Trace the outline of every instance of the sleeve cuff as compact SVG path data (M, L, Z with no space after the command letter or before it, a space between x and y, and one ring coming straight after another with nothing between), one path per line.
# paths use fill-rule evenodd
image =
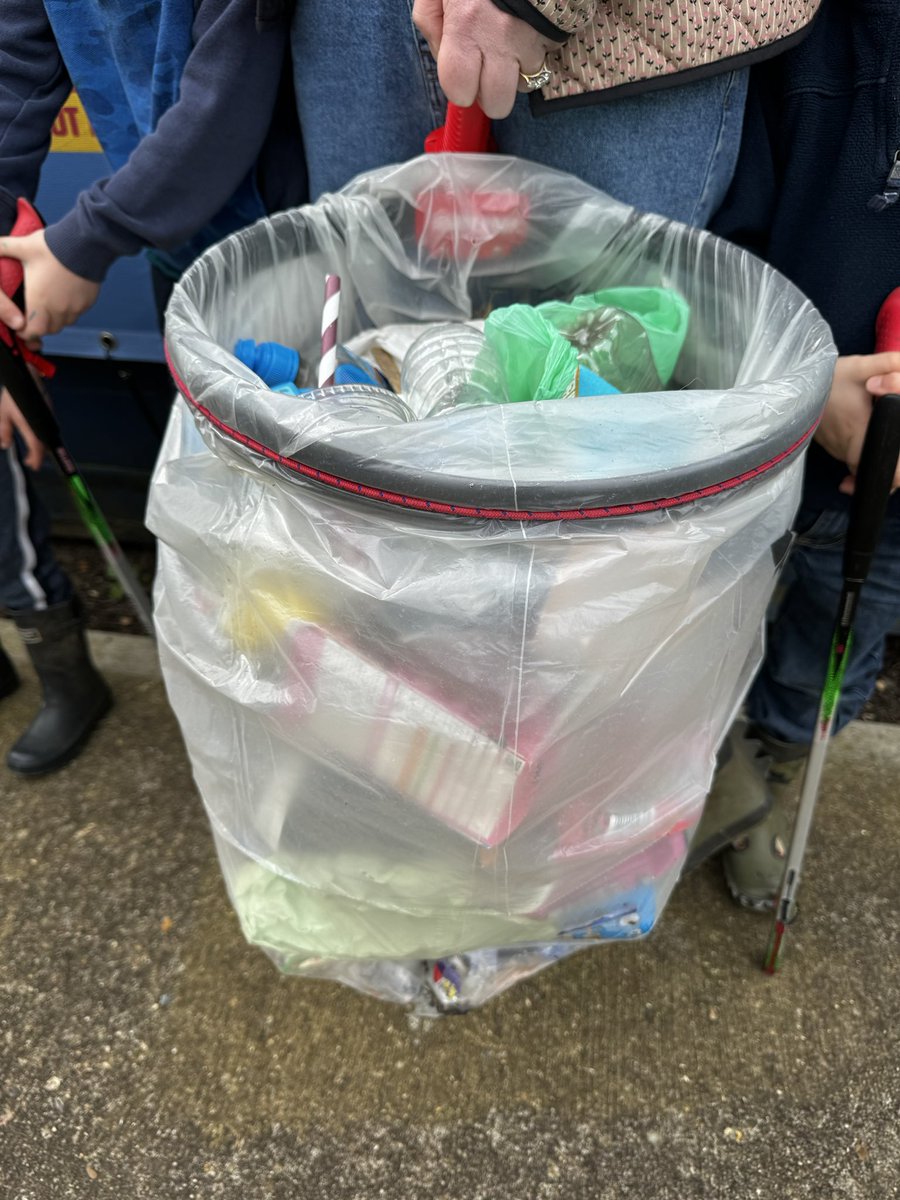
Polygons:
M565 43L570 35L541 14L528 0L492 0L496 7L507 14L526 22L545 38L559 44Z
M45 228L45 236L48 247L61 264L76 275L96 283L102 283L115 260L123 254L133 254L143 247L139 241L135 247L125 250L110 245L98 236L91 236L91 231L84 228L77 206L59 221Z

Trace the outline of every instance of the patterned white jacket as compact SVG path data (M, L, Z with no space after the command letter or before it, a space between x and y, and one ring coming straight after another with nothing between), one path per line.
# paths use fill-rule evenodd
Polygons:
M553 78L532 100L537 108L578 105L684 82L720 71L742 67L758 59L778 53L803 36L822 0L493 0L501 10L525 20L560 46L546 57Z

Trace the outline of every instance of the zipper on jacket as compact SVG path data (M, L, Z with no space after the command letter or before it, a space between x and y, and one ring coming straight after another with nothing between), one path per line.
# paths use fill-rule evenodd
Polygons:
M891 167L886 179L882 192L874 194L868 202L868 207L873 210L879 212L895 204L900 196L900 148L895 153Z

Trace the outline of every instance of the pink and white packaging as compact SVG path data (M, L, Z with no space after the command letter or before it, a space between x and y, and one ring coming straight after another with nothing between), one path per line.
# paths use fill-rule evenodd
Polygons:
M432 817L483 846L492 846L506 838L525 816L535 776L527 757L502 744L466 716L464 696L454 706L380 665L315 624L296 621L287 634L291 666L308 689L308 700L296 714L296 738L319 756L334 756L429 813Z

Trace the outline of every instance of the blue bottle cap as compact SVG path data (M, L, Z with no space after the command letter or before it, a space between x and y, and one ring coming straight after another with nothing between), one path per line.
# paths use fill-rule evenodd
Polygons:
M233 350L234 355L245 365L253 369L255 361L256 342L252 339L239 339L235 344Z
M297 351L292 348L273 342L256 343L251 339L242 339L235 342L234 352L236 357L252 370L267 384L272 385L296 378L300 367L300 357Z

